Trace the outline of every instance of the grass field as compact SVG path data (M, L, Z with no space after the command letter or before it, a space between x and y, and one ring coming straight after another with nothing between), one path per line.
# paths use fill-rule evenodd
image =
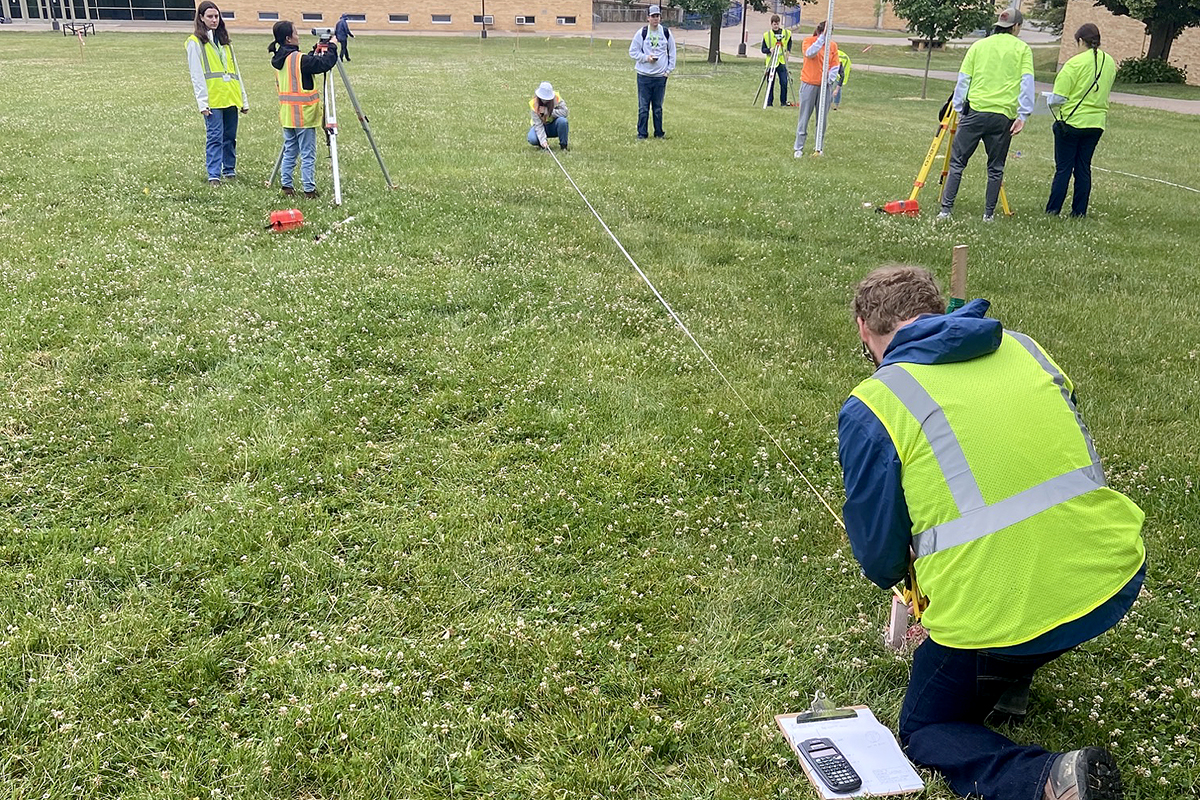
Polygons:
M1124 764L1132 798L1188 797L1198 782L1196 434L1200 431L1195 189L1200 186L1200 141L1192 118L1116 106L1098 153L1092 212L1086 222L1042 217L1053 164L1048 117L1036 117L1015 143L1005 182L1016 216L982 225L983 157L969 165L953 221L887 217L863 206L905 197L933 134L940 100L914 101L920 79L858 74L832 121L824 158L792 159L795 111L751 106L762 64L685 65L667 90L666 141L634 141L635 83L623 42L358 38L350 73L398 188L389 192L347 104L340 115L345 206L301 200L308 227L280 235L263 230L270 211L293 204L263 186L281 139L265 36L234 37L253 106L239 132L239 180L214 190L203 183L203 133L186 74L182 36L101 34L85 44L57 35L2 34L0 58L16 77L0 107L7 148L0 164L0 285L8 299L1 321L0 491L0 779L8 798L754 798L811 796L771 718L804 707L819 688L837 703L865 703L894 726L908 666L879 643L889 598L861 578L838 525L640 281L548 156L525 145L529 95L549 78L571 107L572 147L561 163L802 472L837 509L836 410L867 372L846 307L855 280L885 261L921 262L947 277L952 246L970 245L972 295L991 298L995 316L1041 341L1072 376L1112 484L1146 509L1149 581L1134 611L1117 628L1038 674L1031 719L1009 733L1057 750L1104 742ZM351 215L356 218L318 245L312 236ZM931 775L927 798L951 796ZM323 158L318 188L331 194Z

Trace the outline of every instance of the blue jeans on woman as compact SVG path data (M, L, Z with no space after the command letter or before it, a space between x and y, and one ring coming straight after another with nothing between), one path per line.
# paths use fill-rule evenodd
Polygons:
M1047 214L1060 214L1072 174L1074 174L1075 186L1072 199L1071 216L1078 217L1085 216L1089 202L1091 189L1091 160L1103 132L1102 128L1077 128L1059 120L1053 125L1056 169L1046 209Z
M914 763L940 771L956 794L994 800L1039 800L1057 754L1035 745L1019 745L982 724L1005 690L1028 683L1037 669L1067 651L1018 656L946 647L928 639L915 651L911 675L899 722L900 742Z
M652 112L655 138L660 138L664 137L662 118L662 109L667 81L667 75L644 75L639 73L637 77L638 97L638 105L637 135L641 140L648 137L648 122Z
M293 185L293 174L298 155L300 162L302 187L305 192L315 191L316 128L283 128L283 156L281 166L281 186L289 189Z
M235 105L230 107L210 109L210 114L204 117L206 129L206 140L205 151L208 180L219 180L223 177L234 177L236 173L236 134L238 126L238 109Z
M547 138L558 138L561 149L567 149L568 145L569 124L566 118L559 117L543 125L544 131ZM526 140L533 146L540 146L535 127L531 126Z

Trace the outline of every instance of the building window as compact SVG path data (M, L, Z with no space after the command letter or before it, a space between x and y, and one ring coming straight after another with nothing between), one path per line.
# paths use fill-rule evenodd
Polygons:
M556 23L560 25L576 25L576 16L561 16L557 18Z
M222 18L227 20L231 20L235 19L235 11L224 11L224 9L221 13Z
M278 12L272 12L258 11L258 21L279 21L279 16Z
M432 23L437 24L450 24L452 21L452 15L448 14L432 14Z
M494 19L493 15L474 15L473 20L473 24L494 25Z
M368 17L364 14L349 14L349 13L345 15L348 22L366 22Z
M318 22L323 20L323 14L319 12L304 12L302 15L302 20L306 22Z
M406 13L394 13L389 15L389 23L402 23L406 24L409 23L409 15Z
M535 16L528 15L524 16L516 16L516 25L535 25Z

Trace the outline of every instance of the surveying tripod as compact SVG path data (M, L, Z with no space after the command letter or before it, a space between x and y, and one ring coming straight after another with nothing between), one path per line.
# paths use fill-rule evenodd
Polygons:
M946 139L946 149L939 181L939 185L943 185L948 174L954 137L958 127L958 115L951 102L947 102L939 122L939 127L918 175L914 182L912 191L906 201L899 201L900 208L891 213L913 213L907 210L910 206L915 212L917 196L920 190L925 184L931 168L938 155L943 139ZM1000 189L999 200L1002 211L1008 217L1013 213L1008 203L1006 193L1002 184Z
M767 104L771 100L776 76L776 72L779 62L782 49L782 44L778 39L772 48L770 58L759 87L754 99L754 104L757 104L759 96L762 92L764 85L766 86L766 95L763 101L763 109L767 108Z
M337 140L338 129L334 83L330 77L330 72L323 73L322 95L324 100L324 128L332 166L332 174L334 189L334 204L340 206L342 202ZM363 112L340 58L336 65L346 91L379 165L388 188L395 188L371 131L368 119ZM267 184L268 188L281 168L284 152L282 145ZM327 49L328 40L323 37L314 49L314 53L322 53Z

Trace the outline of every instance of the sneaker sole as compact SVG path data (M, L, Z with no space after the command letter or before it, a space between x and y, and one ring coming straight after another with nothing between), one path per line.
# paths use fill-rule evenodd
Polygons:
M1080 793L1081 800L1121 800L1124 796L1123 785L1119 768L1114 759L1108 751L1100 748L1096 748L1087 754L1086 789Z

